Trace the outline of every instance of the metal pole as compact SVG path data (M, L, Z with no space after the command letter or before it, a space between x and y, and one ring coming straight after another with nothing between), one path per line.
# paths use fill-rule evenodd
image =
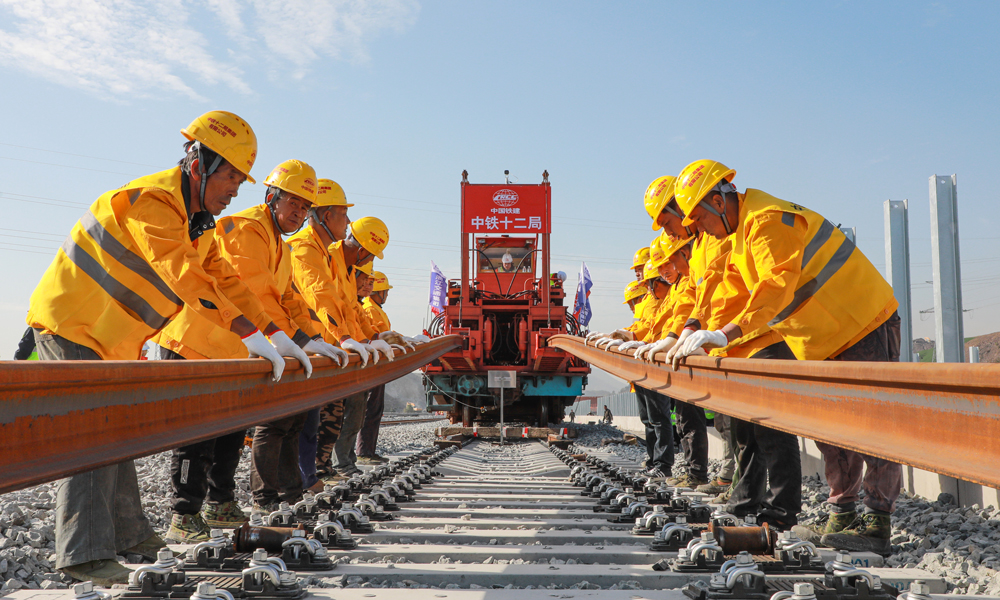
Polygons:
M912 351L912 329L910 273L908 227L908 200L898 201L886 200L884 206L886 277L890 283L899 306L897 310L901 320L900 336L901 340L900 362L919 362Z
M840 229L851 242L856 244L856 227L840 227Z
M929 179L932 249L932 270L935 318L935 354L937 362L964 362L963 312L962 307L957 204L957 176L934 176Z
M969 363L980 363L980 354L978 346L970 346L969 349Z
M501 387L500 398L500 444L503 445L505 440L504 431L504 387Z

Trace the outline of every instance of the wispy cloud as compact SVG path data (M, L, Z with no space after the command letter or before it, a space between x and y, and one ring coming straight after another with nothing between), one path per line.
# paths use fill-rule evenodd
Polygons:
M303 0L209 0L195 5L188 0L0 0L0 62L55 82L121 100L167 94L202 99L212 86L224 86L244 94L253 93L241 65L276 57L292 66L287 76L302 77L308 72L311 64L322 57L354 61L366 61L369 38L383 30L403 30L415 21L419 8L415 0L329 0L314 2ZM218 40L229 41L240 48L235 53Z

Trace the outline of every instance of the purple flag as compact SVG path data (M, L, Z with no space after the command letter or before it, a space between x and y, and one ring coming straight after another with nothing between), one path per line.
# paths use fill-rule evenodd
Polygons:
M434 315L440 314L447 305L447 279L433 261L431 261L430 293L429 300L430 309Z
M586 327L591 319L592 312L589 300L592 284L593 286L589 270L584 262L581 267L573 310L574 316L581 327Z

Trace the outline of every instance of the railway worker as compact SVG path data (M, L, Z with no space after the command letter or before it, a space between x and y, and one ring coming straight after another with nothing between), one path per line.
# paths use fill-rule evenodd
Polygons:
M383 384L369 391L362 427L357 437L355 452L360 464L380 464L389 461L378 454L376 450L381 421L385 406L385 385ZM390 320L383 307L387 300L389 291L392 287L389 283L386 275L379 271L372 271L365 288L370 287L369 293L365 294L362 307L372 325L380 334L392 331Z
M348 209L355 204L348 203L343 188L331 179L318 179L316 200L307 215L308 227L316 229L316 233L309 239L312 243L298 242L302 259L312 264L317 277L328 276L329 268L323 264L329 261L328 254L324 249L331 243L346 240L349 221ZM299 462L304 490L319 491L325 483L317 475L317 446L321 437L331 447L339 436L343 413L344 399L338 398L324 406L308 411L299 442ZM316 311L315 295L302 295L309 307L310 315L321 334L330 342L336 341L327 330ZM293 260L293 284L298 269L302 268L302 263ZM334 483L337 478L328 474L326 483ZM288 246L292 248L292 239ZM367 360L367 353L362 356Z
M374 353L373 361L378 362L377 352L383 352L391 361L394 355L391 347L383 340L367 338L358 320L354 307L357 303L357 284L354 272L357 267L382 256L389 239L389 233L384 223L376 217L364 217L350 223L348 236L342 241L335 241L323 223L315 212L310 217L310 225L289 239L293 258L293 281L330 336L330 341L338 341L343 349L360 354L364 365L368 362L369 353ZM365 391L344 398L341 430L332 444L324 435L327 431L321 424L317 445L316 464L318 474L331 480L359 471L351 458L356 436L363 420L366 398Z
M683 169L677 185L677 202L686 215L685 223L693 223L715 238L733 237L733 248L729 260L741 276L750 296L736 317L717 330L702 330L691 335L679 353L683 354L700 347L724 347L767 326L780 334L787 346L783 357L805 360L898 361L899 329L898 304L891 289L874 266L837 227L815 212L751 188L741 195L731 183L735 171L715 161L699 160ZM824 456L826 476L832 491L829 501L834 511L826 525L815 532L823 534L823 543L842 549L887 552L889 548L890 516L901 487L901 467L896 463L819 443ZM863 485L866 493L864 514L856 514L857 493ZM800 474L788 473L787 484L800 487ZM792 436L789 451L798 456L796 439ZM795 525L795 518L791 515L781 525ZM844 293L853 289L866 290L862 295ZM762 427L753 426L759 443ZM868 468L862 479L863 464Z
M315 197L316 182L313 168L298 160L282 162L266 179L265 203L220 219L213 233L218 241L221 256L233 266L240 278L262 303L272 321L306 353L328 356L339 362L339 355L346 354L318 339L303 301L291 288L289 252L280 239L281 234L292 233L302 225L308 207ZM173 490L172 517L166 540L177 543L197 542L209 539L210 528L235 528L247 520L235 497L235 474L244 444L244 430L182 447L172 452L171 481ZM301 417L290 417L277 422L257 427L253 442L251 481L255 506L270 508L277 503L280 488L281 500L296 501L301 494L300 483L288 477L297 473L298 430L290 433L285 425L298 423ZM152 359L245 358L248 354L233 334L198 316L187 306L179 317L153 338ZM282 439L294 435L294 449L281 453ZM291 455L297 459L288 464Z
M624 288L624 299L623 304L626 304L633 313L633 321L639 320L639 308L642 302L648 298L648 291L641 281L632 281Z
M199 117L181 131L188 141L179 166L133 181L98 198L73 229L31 297L27 321L33 328L41 360L139 360L144 342L180 314L185 305L200 317L236 334L233 339L245 345L250 353L271 360L273 378L281 378L285 354L309 362L299 348L271 322L259 300L249 290L219 253L213 237L215 221L250 175L257 149L257 138L247 123L232 113L213 111ZM58 485L56 505L56 567L73 578L105 585L125 582L130 571L115 561L115 555L130 553L152 558L165 543L154 533L143 512L133 460L62 479Z

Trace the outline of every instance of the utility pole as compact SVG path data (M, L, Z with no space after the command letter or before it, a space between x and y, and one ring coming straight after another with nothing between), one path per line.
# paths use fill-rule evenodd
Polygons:
M895 297L899 304L898 311L901 321L901 341L900 362L915 361L913 351L910 272L908 226L908 200L898 201L885 200L884 206L885 244L886 277L892 287Z
M935 319L935 354L937 362L964 362L964 341L957 203L957 176L934 176L929 178L934 309Z

